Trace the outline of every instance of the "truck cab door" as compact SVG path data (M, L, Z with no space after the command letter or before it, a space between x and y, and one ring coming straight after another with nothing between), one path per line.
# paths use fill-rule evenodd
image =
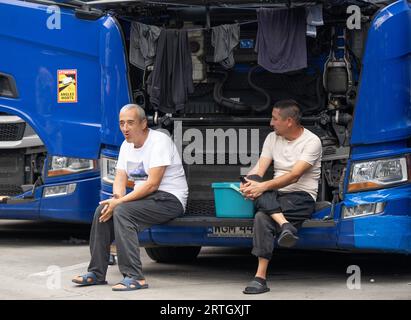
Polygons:
M49 154L70 156L94 159L98 158L99 138L101 123L100 113L102 84L100 50L100 39L104 17L93 21L82 20L75 17L74 10L67 8L20 1L0 1L0 68L0 72L8 77L15 87L16 96L0 96L0 111L19 116L32 126L43 142Z
M34 131L43 143L48 155L95 160L99 160L102 120L106 118L104 110L113 109L118 110L129 101L128 73L122 34L114 18L97 10L91 14L76 4L55 3L52 7L53 2L0 0L0 113L17 116L26 122ZM93 192L93 196L82 195L84 202L71 204L74 206L86 204L95 208L94 199L98 199L100 181L89 193ZM25 208L24 215L31 219L44 209L37 199ZM68 175L50 178L45 175L45 185L73 179ZM41 188L35 192L35 199L41 198ZM77 179L91 178L78 175ZM56 208L61 205L56 197ZM93 172L95 179L99 172ZM13 205L24 207L22 203Z

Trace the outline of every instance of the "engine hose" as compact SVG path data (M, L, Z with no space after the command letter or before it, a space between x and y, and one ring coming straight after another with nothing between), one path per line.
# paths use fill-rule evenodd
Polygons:
M255 85L252 81L252 77L251 77L253 72L261 66L257 65L256 65L249 70L248 75L248 82L251 88L255 90L265 96L266 100L266 102L265 104L260 106L252 105L251 108L258 112L260 112L264 111L270 107L271 103L271 98L269 94L263 89Z
M223 79L217 82L216 83L214 87L213 93L213 97L216 103L225 107L239 111L247 111L251 108L250 107L241 102L237 102L222 96L222 89L224 85L224 84L228 78L228 73L225 71L214 71L214 73L221 74L223 75Z
M271 98L269 94L264 90L253 83L251 77L252 73L260 66L256 65L249 70L247 79L249 84L251 88L264 95L266 99L266 103L261 106L251 105L247 105L243 103L234 101L230 99L223 97L223 93L222 90L224 85L228 78L228 72L224 71L216 71L214 72L223 75L223 79L216 83L214 87L213 96L214 99L218 104L226 107L232 109L239 111L247 111L251 109L256 110L254 111L260 112L264 111L270 107L271 102Z

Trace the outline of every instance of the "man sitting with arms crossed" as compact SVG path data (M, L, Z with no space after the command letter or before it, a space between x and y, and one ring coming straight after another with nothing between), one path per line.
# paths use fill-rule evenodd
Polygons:
M125 138L120 149L115 179L113 186L113 199L102 201L96 210L91 230L90 241L91 260L88 269L88 273L82 276L75 277L72 281L83 286L89 285L106 284L105 280L110 256L110 245L115 238L116 244L119 270L125 278L111 289L115 291L127 291L148 288L143 275L137 233L155 224L161 224L184 214L188 193L188 188L181 160L174 142L165 134L148 128L144 110L136 104L127 104L120 111L120 128ZM134 180L134 190L126 195L126 187L128 179Z
M321 167L322 148L321 141L318 137L300 124L301 116L301 111L297 102L293 100L284 100L276 103L273 108L270 126L276 131L269 134L265 140L260 158L256 165L247 176L247 183L242 183L240 189L245 197L255 200L257 213L254 219L254 229L252 254L258 257L258 267L254 278L244 290L244 294L255 294L267 292L269 289L266 284L266 275L268 266L274 247L274 239L278 234L278 244L283 247L293 247L297 240L297 227L314 212ZM274 176L272 180L262 182L262 178L273 161L274 165Z

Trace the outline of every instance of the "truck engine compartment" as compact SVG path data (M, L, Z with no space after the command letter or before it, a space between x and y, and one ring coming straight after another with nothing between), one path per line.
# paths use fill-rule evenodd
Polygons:
M249 4L241 6L225 5L200 7L184 6L167 6L150 1L151 5L128 5L123 8L116 7L112 14L119 20L126 39L126 52L130 54L130 29L132 23L137 22L169 29L187 29L192 61L194 90L189 96L183 109L172 112L159 110L151 104L147 80L153 71L153 65L143 70L130 63L129 75L134 101L145 109L152 127L166 129L173 134L183 136L183 160L190 191L187 214L209 215L213 210L213 195L211 187L212 182L237 181L244 167L244 159L257 161L265 138L272 130L269 126L273 104L282 99L294 99L301 105L303 114L302 125L320 137L323 147L322 170L317 202L331 201L338 202L342 195L346 164L350 154L350 136L361 67L362 54L365 46L367 30L372 17L383 4L363 3L361 10L361 29L347 29L347 2L343 6L323 4L323 25L316 28L316 35L306 35L307 68L286 73L272 73L259 66L255 47L257 35L256 7ZM240 23L240 36L239 43L234 50L235 65L230 70L213 61L213 47L211 43L211 29L216 25ZM226 135L224 152L214 144L206 145L198 155L192 145L197 135L189 133L191 129L199 130L203 137L218 132ZM246 147L227 148L231 137L240 141L247 140ZM314 2L293 2L291 8L304 8L317 4ZM277 2L266 6L285 9L290 8L289 4ZM258 149L252 149L252 139L258 142ZM272 170L266 173L265 179L272 177ZM190 163L184 160L184 155L189 155ZM174 132L178 128L181 132Z

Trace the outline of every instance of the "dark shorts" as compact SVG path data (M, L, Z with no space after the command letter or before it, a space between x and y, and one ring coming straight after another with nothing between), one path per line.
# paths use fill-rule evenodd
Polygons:
M270 215L274 213L283 213L288 220L295 221L300 221L308 219L315 210L315 202L311 195L304 191L290 192L282 192L275 190L265 192L255 200L256 211L263 212ZM261 181L261 177L249 176L250 180Z

